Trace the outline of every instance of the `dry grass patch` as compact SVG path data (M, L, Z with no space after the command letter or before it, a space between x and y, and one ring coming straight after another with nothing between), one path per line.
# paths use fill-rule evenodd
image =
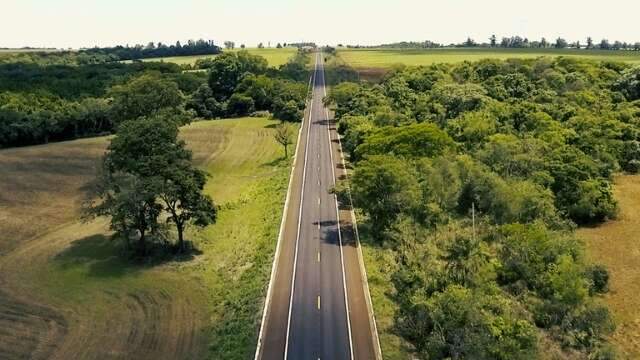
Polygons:
M617 329L612 338L612 342L616 344L622 356L629 359L635 359L640 358L640 234L640 175L623 175L616 178L614 191L620 207L620 214L618 219L593 228L583 228L578 230L578 235L586 240L588 257L595 262L605 264L610 272L610 292L606 295L605 299L613 313L617 323Z
M10 149L0 151L0 231L0 255L16 247L26 240L77 219L77 210L83 194L83 188L94 175L100 158L104 152L108 142L107 138L94 138L53 144Z

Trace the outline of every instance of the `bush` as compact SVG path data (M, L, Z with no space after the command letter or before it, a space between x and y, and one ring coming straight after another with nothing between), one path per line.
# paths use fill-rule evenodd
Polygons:
M436 156L441 155L455 148L455 144L448 134L437 127L436 125L428 123L422 123L399 127L384 127L379 129L366 138L363 144L357 147L356 153L359 158L370 155L392 154L409 158L428 156Z
M273 108L273 113L274 117L284 121L294 121L298 122L302 121L303 111L299 109L295 101L291 100L286 102L280 101L275 101Z
M624 71L621 78L615 83L614 88L622 92L628 100L632 101L635 100L640 99L640 66L636 66L636 67L628 69Z
M608 288L609 276L608 270L602 265L591 265L587 270L586 275L590 280L590 293L596 293L600 294L608 292Z
M254 102L252 98L241 94L235 93L229 99L227 105L227 111L228 115L233 116L244 116L248 115L254 111L255 107Z
M617 210L617 203L614 198L610 183L604 180L598 179L580 181L576 190L578 197L577 202L568 207L569 216L576 221L583 224L589 223L600 222L615 217Z

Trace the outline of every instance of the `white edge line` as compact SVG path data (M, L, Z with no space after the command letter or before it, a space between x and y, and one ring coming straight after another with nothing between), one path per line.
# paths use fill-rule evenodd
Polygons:
M375 349L376 355L376 359L382 360L382 355L380 341L377 328L377 324L370 294L370 291L368 283L368 279L362 253L357 222L353 207L353 203L350 188L347 186L347 191L351 207L350 213L354 227L356 238L358 259L361 270L361 275L364 286L366 303L370 314L370 324L373 328L373 334L377 348ZM346 178L348 179L348 174L342 150L341 137L339 134L337 137L339 143L341 160ZM326 96L326 87L325 89L325 98ZM334 184L335 182L335 174L334 176ZM327 113L327 118L329 117Z
M262 316L257 346L254 358L255 360L259 359L265 328L266 319L271 301L276 272L279 261L279 257L281 250L281 246L289 204L291 191L291 187L295 169L295 164L297 159L302 133L304 126L301 126L298 133L298 138L295 151L294 160L290 173L290 177L284 207L283 214L280 226L278 240L271 271L270 279ZM309 88L311 88L312 79L315 77L315 70L309 81Z
M334 192L334 197L337 220L338 234L340 249L341 266L342 270L343 286L345 303L345 307L347 318L347 324L349 337L350 355L350 359L354 360L352 336L348 298L346 284L346 279L344 262L343 247L341 232L339 210L337 196ZM329 123L329 116L328 111L325 107L325 112L327 124L327 128L329 151L329 156L331 160L332 177L334 188L336 184L335 169L334 170L335 165L333 159L333 155L331 141L331 135ZM324 74L324 66L322 72L323 84L323 89L324 95L326 98L326 90Z
M313 97L312 95L307 127L307 133L305 149L305 154L303 166L303 174L301 195L296 239L294 260L290 298L287 326L285 349L284 360L287 360L288 356L288 352L291 322L293 301L297 264L299 240L301 228L301 220L303 207L304 191L306 176L306 166L308 155L309 138L310 134L311 120L313 108ZM315 86L317 67L318 62L316 56L316 63L314 67L313 82L312 92Z

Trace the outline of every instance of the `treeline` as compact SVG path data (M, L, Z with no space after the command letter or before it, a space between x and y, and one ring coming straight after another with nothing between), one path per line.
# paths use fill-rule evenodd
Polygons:
M187 105L188 109L193 109L200 118L211 118L231 116L246 116L258 111L268 111L281 120L300 121L304 110L306 97L308 89L306 81L309 75L308 65L309 59L308 55L301 51L291 60L277 69L270 68L266 60L260 56L252 55L245 51L234 53L225 53L212 59L200 60L196 66L209 70L208 82L200 86Z
M164 44L160 42L157 43L151 42L146 45L139 44L132 47L126 46L120 46L101 48L94 48L82 50L81 52L89 55L108 56L115 60L133 60L149 58L198 55L214 55L222 52L221 48L214 44L213 40L206 40L200 39L198 40L190 40L185 44L181 44L179 41L171 45Z
M345 82L333 88L326 101L333 105L345 148L355 166L349 190L355 204L365 216L364 229L373 245L393 249L396 258L385 266L393 270L391 296L397 307L394 327L422 359L529 359L545 353L553 357L613 358L615 352L605 340L615 327L608 310L597 295L607 291L608 270L585 260L583 243L572 233L576 225L596 223L616 216L617 206L611 191L613 174L620 171L640 172L640 68L617 63L599 63L567 58L531 60L488 60L395 70L378 86ZM342 197L348 196L346 183L336 189Z
M444 44L427 40L423 42L401 42L377 45L373 46L351 45L347 45L348 48L387 48L410 49L451 48L471 47L486 48L514 48L559 49L578 49L593 50L597 49L602 50L625 50L640 51L640 42L631 43L619 41L610 41L607 39L602 39L598 42L588 36L584 42L578 41L570 42L560 36L554 40L549 40L543 37L538 40L531 40L525 37L518 36L504 37L499 39L496 35L492 35L486 42L478 42L471 38L467 38L464 42L458 43Z
M199 79L198 75L181 72L179 67L172 64L151 63L127 64L115 63L111 64L73 66L65 65L43 66L32 64L14 64L0 65L0 147L22 146L103 134L112 132L119 123L128 118L125 102L138 102L141 111L150 111L160 106L172 106L184 102L185 93L193 92L204 79Z
M219 46L215 45L212 40L190 40L185 44L181 44L179 41L172 45L151 42L147 45L123 46L84 49L79 51L26 51L4 54L0 54L0 64L15 63L34 63L40 65L78 65L101 64L126 60L137 60L149 58L169 57L176 56L207 55L214 55L219 54L223 51Z
M257 111L270 111L275 117L285 120L299 121L302 115L307 91L308 70L306 66L309 57L302 53L278 69L268 68L265 58L241 52L222 55L209 64L209 72L183 72L178 65L158 62L125 64L121 63L109 63L85 65L42 65L31 63L18 63L0 64L0 147L23 146L111 133L124 121L151 115L159 111L167 111L186 122L195 117L206 118L249 115Z
M46 66L53 65L78 65L99 64L117 61L117 59L113 56L101 54L90 54L82 52L74 51L42 52L40 51L19 52L6 54L0 54L0 64L28 63Z

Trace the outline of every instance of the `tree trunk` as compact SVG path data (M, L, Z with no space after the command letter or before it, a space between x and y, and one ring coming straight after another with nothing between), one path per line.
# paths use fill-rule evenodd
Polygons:
M138 250L139 254L144 256L146 252L146 239L145 234L146 236L145 230L140 230L140 237L138 243Z
M284 145L285 154L285 158L288 158L288 146L286 145Z
M183 237L184 225L180 222L176 222L176 226L178 234L178 246L179 252L184 252L184 241Z

